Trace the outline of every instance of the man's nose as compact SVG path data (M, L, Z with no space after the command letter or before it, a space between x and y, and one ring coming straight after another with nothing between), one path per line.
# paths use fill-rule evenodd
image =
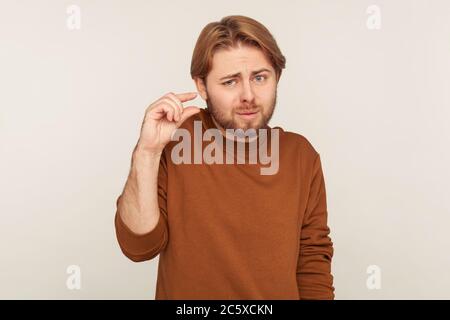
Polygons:
M253 102L254 98L254 95L252 87L250 81L242 81L243 84L241 94L241 101L250 103Z

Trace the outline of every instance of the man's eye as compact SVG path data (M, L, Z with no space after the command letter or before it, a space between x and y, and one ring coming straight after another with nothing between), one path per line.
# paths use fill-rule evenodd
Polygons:
M266 79L267 78L263 75L259 75L254 78L260 78L262 79L257 81L260 82Z
M223 85L227 86L232 85L230 84L236 80L229 80L227 81L226 81L222 83Z

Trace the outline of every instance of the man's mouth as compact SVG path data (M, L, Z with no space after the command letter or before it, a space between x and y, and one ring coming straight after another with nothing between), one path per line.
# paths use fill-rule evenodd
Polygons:
M248 111L242 112L238 112L239 115L250 115L255 113L258 111L254 110L256 111Z
M252 119L256 116L257 112L258 111L247 111L245 112L239 112L237 113L241 118L246 119Z

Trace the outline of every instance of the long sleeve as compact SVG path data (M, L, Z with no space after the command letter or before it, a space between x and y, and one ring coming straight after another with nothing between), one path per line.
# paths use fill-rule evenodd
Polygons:
M301 229L300 248L297 270L297 281L300 298L308 300L325 299L330 300L334 299L333 277L331 273L331 263L333 255L333 244L329 236L330 230L327 224L327 208L325 183L319 154L318 153L314 161L307 204Z
M117 240L122 251L127 257L133 261L138 262L152 259L158 255L165 247L168 241L169 235L167 213L167 166L165 156L163 151L158 171L158 199L160 212L160 216L157 224L153 230L145 234L136 234L125 224L121 217L120 213L122 209L120 202L122 195L119 195L116 202L115 227Z

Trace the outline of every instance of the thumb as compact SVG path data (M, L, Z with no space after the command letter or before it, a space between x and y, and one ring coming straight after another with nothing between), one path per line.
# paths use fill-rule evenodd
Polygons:
M201 110L200 108L193 106L188 106L190 107L185 107L183 110L183 112L179 121L177 124L178 127L187 119L192 116L200 112Z

